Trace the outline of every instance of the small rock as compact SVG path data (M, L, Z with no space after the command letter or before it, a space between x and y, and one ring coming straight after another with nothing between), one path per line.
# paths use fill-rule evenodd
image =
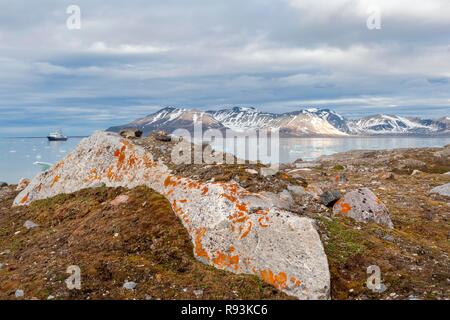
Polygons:
M444 173L444 175L450 175L450 172L446 172L448 173Z
M260 169L260 172L262 176L266 177L270 176L274 176L278 171L278 170L268 167L264 167Z
M127 289L128 290L134 290L136 287L137 285L138 284L132 281L127 281L123 284L123 288Z
M250 174L257 175L258 173L258 171L253 169L245 169L246 172Z
M33 229L39 227L39 225L30 220L27 220L24 224L23 226L27 229L30 230L28 229Z
M154 134L154 136L157 141L166 142L171 142L172 140L170 135L163 131L159 131Z
M304 162L300 163L296 163L296 168L300 169L309 168L316 168L321 166L321 164L320 163L312 162Z
M301 196L306 194L306 193L305 189L301 186L290 185L289 184L288 189L293 195L296 195Z
M52 295L49 295L47 298L47 300L53 300L56 298Z
M199 290L195 290L193 291L194 295L198 298L202 296L203 296L204 291L200 289Z
M386 207L376 195L368 188L363 188L354 190L347 193L338 201L337 201L333 207L333 213L336 214L350 217L359 222L375 222L379 224L384 225L390 228L393 228L393 226L388 209Z
M308 186L306 188L306 192L310 194L314 197L318 199L319 199L319 197L323 192L323 190L317 185L313 183L312 184L308 184Z
M272 192L269 192L265 191L261 192L261 196L267 199L270 199L271 203L276 207L282 209L288 210L293 206L294 202L294 201L291 194L288 190L285 190L277 194Z
M4 266L4 264L2 263L0 263L0 271Z
M303 176L303 175L305 171L309 171L312 169L296 169L287 172L290 176L296 179L304 179Z
M125 129L121 131L120 131L119 135L123 137L128 139L139 138L141 137L143 133L141 130L133 128L128 128L130 129Z
M24 295L24 291L20 289L17 289L15 292L15 297L18 298L23 297Z
M291 170L295 168L295 164L291 163L284 163L279 165L279 170L282 171L286 171Z
M445 196L450 197L450 183L447 183L447 184L433 188L430 192L433 193L439 194Z
M113 206L117 206L128 202L129 198L129 196L125 195L119 195L113 200L112 200L110 204Z
M8 185L6 182L0 181L0 188L7 187Z
M395 175L391 172L389 172L382 174L380 177L381 179L386 180L393 180L395 179Z
M419 174L422 173L420 170L413 170L413 173L412 171L411 176L414 176Z
M30 180L24 178L20 180L17 186L16 191L20 191L24 190L30 183Z
M333 191L327 191L321 194L320 197L320 203L328 207L332 207L342 196L340 192L336 190L331 190Z

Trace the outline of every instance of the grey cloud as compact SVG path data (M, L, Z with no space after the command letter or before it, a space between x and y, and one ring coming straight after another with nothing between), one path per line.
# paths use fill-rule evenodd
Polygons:
M449 114L450 96L450 19L450 3L446 0L413 1L297 0L202 1L198 0L145 1L141 0L97 2L85 0L77 1L82 10L82 30L70 31L66 28L66 7L73 2L44 0L31 5L29 1L17 0L4 5L0 14L0 126L0 135L12 131L6 127L43 127L60 123L75 128L79 122L86 132L149 113L161 106L173 105L208 109L232 105L250 105L277 112L287 111L305 106L331 107L347 115L354 115L380 112L440 116ZM371 4L379 4L382 14L382 30L371 31L366 28L367 8Z

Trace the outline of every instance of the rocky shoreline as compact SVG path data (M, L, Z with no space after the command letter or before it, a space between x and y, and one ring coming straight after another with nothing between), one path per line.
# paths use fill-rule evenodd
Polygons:
M303 299L448 299L450 276L449 213L450 147L383 151L354 151L320 158L314 162L298 162L282 165L278 172L258 163L248 164L174 165L168 158L177 142L155 135L145 138L126 139L114 134L98 133L80 144L78 148L58 164L29 183L23 182L20 194L11 185L0 188L1 211L0 228L0 286L5 298L14 298L19 287L27 286L25 298L47 298L37 288L38 281L55 298L161 298L165 299L222 297L227 299L242 298L258 299L288 298L279 292ZM74 237L72 243L86 241L91 227L93 240L103 243L119 232L100 232L100 225L106 228L107 222L93 222L110 211L112 220L128 211L135 198L142 199L142 208L153 205L151 201L144 201L149 191L168 201L167 215L178 216L187 233L183 241L190 240L192 258L214 267L226 277L242 277L242 283L254 283L235 296L230 296L229 288L203 289L200 297L192 295L196 287L201 287L203 279L192 280L188 289L175 285L184 276L176 271L170 277L171 293L158 295L152 288L161 282L141 276L126 280L124 273L137 267L127 262L122 268L108 260L105 265L114 265L111 278L104 283L92 281L99 270L90 270L90 293L68 291L63 281L54 281L51 277L63 278L65 270L53 255L75 257L84 264L88 256L80 257L79 248L69 245L68 238ZM367 268L374 265L380 267L385 290L374 292L367 288ZM26 245L33 242L33 237L48 233L57 227L60 236L34 247L32 256ZM83 214L91 216L92 221L84 221L84 232L66 229L70 220L83 218ZM125 248L134 246L140 240L133 238L122 243L121 258L129 258ZM136 290L124 292L119 282L131 280L137 284ZM22 261L39 264L33 273L20 267ZM73 204L86 196L88 200L82 214ZM158 246L149 246L137 260L146 260ZM260 285L258 281L272 285L273 292ZM139 232L145 232L148 223L141 222ZM145 211L150 218L155 208ZM94 249L107 252L106 246ZM167 226L162 225L160 232L165 233ZM43 257L37 261L33 258L36 254ZM54 251L45 251L52 244ZM143 184L153 190L142 189ZM16 206L11 208L13 197Z

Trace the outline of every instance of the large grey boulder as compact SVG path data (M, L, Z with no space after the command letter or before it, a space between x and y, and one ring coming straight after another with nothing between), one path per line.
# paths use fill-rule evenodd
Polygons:
M431 190L431 193L434 193L449 197L450 197L450 183L447 183L447 184L436 187Z
M252 274L259 276L263 280L286 293L301 299L329 299L330 279L327 258L313 220L277 207L272 198L266 195L249 192L234 182L201 182L190 178L174 175L164 163L154 161L151 153L116 134L102 132L98 132L89 138L82 140L76 149L47 171L39 174L15 199L15 205L26 205L35 200L51 197L61 193L70 193L102 183L109 187L120 187L133 188L140 185L145 185L165 196L171 204L174 211L190 234L193 244L196 258L205 263L230 272Z
M333 207L333 214L347 216L359 222L374 222L385 226L389 228L393 228L393 224L391 220L389 212L387 208L377 196L368 188L363 188L354 190L347 193L338 201L337 201Z

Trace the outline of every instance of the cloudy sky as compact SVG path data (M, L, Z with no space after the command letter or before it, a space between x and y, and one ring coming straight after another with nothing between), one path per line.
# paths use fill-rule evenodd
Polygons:
M214 109L231 106L254 106L266 111L279 112L293 111L305 107L330 107L349 117L383 113L437 117L450 115L450 0L240 0L142 0L78 1L44 0L38 1L0 0L0 136L44 135L53 128L63 128L67 134L87 134L95 129L123 123L166 106L193 107L200 109ZM81 10L81 30L69 30L65 24L69 16L66 11L69 5L78 5ZM367 20L375 8L380 8L381 30L368 30Z

